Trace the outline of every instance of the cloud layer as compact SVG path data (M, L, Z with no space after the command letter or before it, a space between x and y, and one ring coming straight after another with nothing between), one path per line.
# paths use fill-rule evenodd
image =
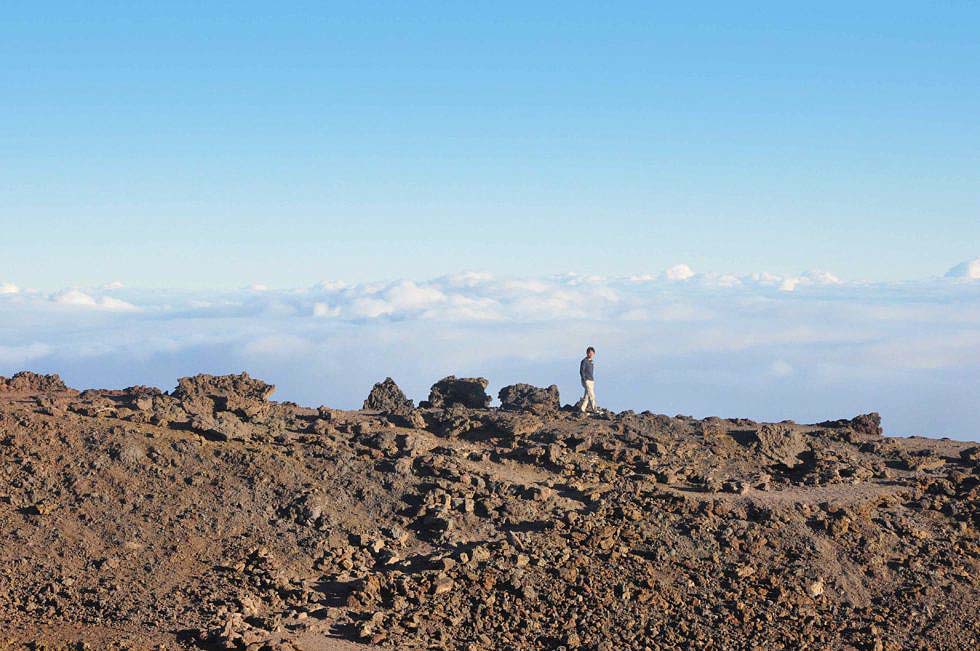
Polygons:
M980 372L980 282L973 282L974 261L952 269L948 278L901 283L846 282L825 271L794 275L697 273L685 264L655 274L608 278L572 274L542 278L501 278L472 271L421 281L403 279L377 283L325 282L299 289L274 289L258 283L231 293L130 289L118 282L98 288L72 288L46 295L0 282L0 375L26 368L60 373L74 386L174 385L178 375L248 371L279 386L278 398L341 407L357 407L373 382L391 374L414 398L423 398L430 383L449 373L487 375L494 389L513 382L558 383L566 403L578 398L577 361L585 345L596 345L599 402L616 409L811 421L878 409L891 433L980 438L980 412L975 399Z
M980 257L969 261L965 261L955 266L948 271L945 277L969 280L980 280Z

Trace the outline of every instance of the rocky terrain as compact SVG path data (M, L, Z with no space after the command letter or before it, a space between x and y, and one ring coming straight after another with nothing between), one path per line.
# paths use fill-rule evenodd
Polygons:
M0 649L445 649L449 650L838 649L844 650L975 649L980 645L980 446L947 440L885 438L875 414L811 425L626 412L586 418L559 404L558 389L515 385L500 391L501 408L490 408L484 378L444 378L417 408L390 379L375 385L360 412L269 401L274 387L245 375L184 377L169 394L153 387L75 391L57 377L21 373L0 384Z

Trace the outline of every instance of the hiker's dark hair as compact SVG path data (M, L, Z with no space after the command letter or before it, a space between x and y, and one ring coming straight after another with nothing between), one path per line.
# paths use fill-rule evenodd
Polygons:
M586 355L587 354L590 352L594 353L595 351L594 347L590 346L589 346L586 351Z

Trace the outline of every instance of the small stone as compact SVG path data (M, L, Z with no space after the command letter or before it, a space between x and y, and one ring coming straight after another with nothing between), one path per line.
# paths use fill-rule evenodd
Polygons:
M447 576L441 575L433 582L432 593L435 595L443 594L452 590L454 586L454 581Z
M486 547L478 546L473 549L471 553L471 558L473 562L478 564L485 562L489 560L491 556L490 551Z
M751 566L745 565L737 568L736 571L736 575L740 578L744 578L750 576L756 572L755 568Z
M436 562L436 568L445 571L450 571L456 566L456 562L453 558L449 557L444 558L440 559Z

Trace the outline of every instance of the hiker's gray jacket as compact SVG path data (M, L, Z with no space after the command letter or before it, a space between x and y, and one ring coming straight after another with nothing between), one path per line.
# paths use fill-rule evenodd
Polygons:
M583 382L587 380L594 381L594 362L586 357L580 362L580 377Z

